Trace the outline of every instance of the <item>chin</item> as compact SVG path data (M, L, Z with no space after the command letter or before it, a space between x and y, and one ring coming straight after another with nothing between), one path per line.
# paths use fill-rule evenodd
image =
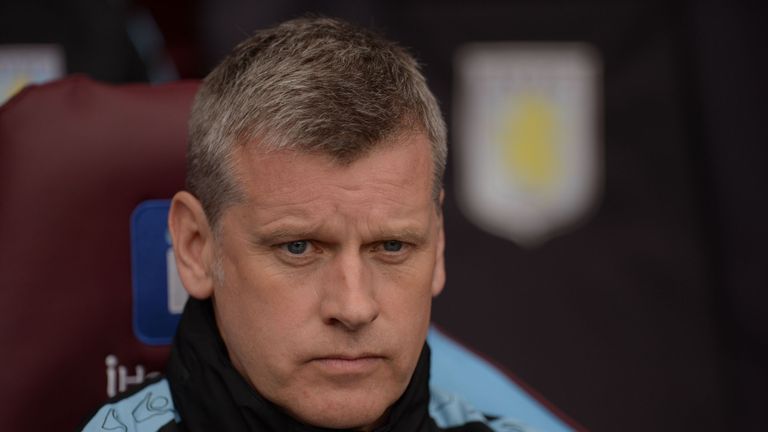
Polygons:
M337 413L339 416L333 416L328 413L323 413L321 418L315 420L309 419L303 422L316 427L334 429L347 429L365 431L373 430L377 426L383 421L383 413L375 416L370 416L364 413L357 415L347 412L345 413Z
M313 426L337 429L347 429L370 430L385 420L389 407L394 403L396 399L376 397L369 394L363 397L359 396L353 397L348 396L341 398L327 397L317 403L309 402L300 406L294 406L289 412L293 417L302 422Z

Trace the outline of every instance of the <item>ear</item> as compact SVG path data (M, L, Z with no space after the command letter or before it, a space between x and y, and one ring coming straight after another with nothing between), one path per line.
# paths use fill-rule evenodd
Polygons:
M191 297L203 299L210 297L213 292L213 256L214 240L207 218L200 202L190 193L181 191L174 196L169 210L168 224L173 246L177 269L183 285Z
M445 194L443 189L441 191L439 199L439 204L436 210L438 219L437 247L436 248L435 266L432 279L432 296L435 297L443 291L446 279L445 265L444 261L445 239L442 208Z

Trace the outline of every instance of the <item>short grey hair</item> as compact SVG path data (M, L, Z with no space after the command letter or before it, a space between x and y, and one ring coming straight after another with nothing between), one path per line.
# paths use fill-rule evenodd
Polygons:
M260 31L238 45L205 79L194 100L189 126L189 146L187 156L187 189L200 200L210 223L214 227L226 206L243 198L233 172L233 147L253 142L265 150L291 150L328 155L340 164L349 164L364 156L374 147L403 134L424 132L430 141L434 170L433 195L438 200L447 157L446 128L437 101L428 88L417 61L403 48L375 33L335 19L316 17L306 17L285 22L275 27Z

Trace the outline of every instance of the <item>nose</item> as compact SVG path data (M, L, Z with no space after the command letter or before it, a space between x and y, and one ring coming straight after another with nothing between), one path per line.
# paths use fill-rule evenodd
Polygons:
M330 266L330 274L324 285L321 302L321 314L324 322L329 325L340 326L350 331L360 330L375 320L379 315L380 307L375 297L375 289L372 284L372 279L359 252L339 254Z

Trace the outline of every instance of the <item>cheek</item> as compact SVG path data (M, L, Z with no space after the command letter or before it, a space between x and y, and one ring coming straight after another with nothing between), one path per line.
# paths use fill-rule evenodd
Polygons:
M313 289L305 285L297 284L283 274L266 271L254 260L250 262L234 262L225 263L222 283L213 290L217 313L217 320L233 361L250 372L267 369L277 373L284 368L287 372L291 364L288 360L300 342L302 324L311 319L315 306L312 302L313 296L303 291Z
M417 309L424 307L424 302L429 303L431 299L431 289L435 266L434 253L431 249L420 253L410 261L396 266L382 266L377 273L382 285L387 286L382 292L394 295L401 299L401 307Z
M432 266L428 265L404 266L397 269L383 272L379 276L379 286L377 290L377 295L382 311L382 319L391 324L399 339L413 346L415 351L420 351L429 324L432 298L431 290L432 282Z
M306 314L305 309L311 306L304 300L311 299L306 295L309 288L306 280L302 281L298 275L288 272L283 268L275 263L275 259L270 255L257 255L244 251L235 251L225 262L224 280L220 287L237 307L245 310L254 319L271 322L279 326L281 322L296 319L303 314Z

